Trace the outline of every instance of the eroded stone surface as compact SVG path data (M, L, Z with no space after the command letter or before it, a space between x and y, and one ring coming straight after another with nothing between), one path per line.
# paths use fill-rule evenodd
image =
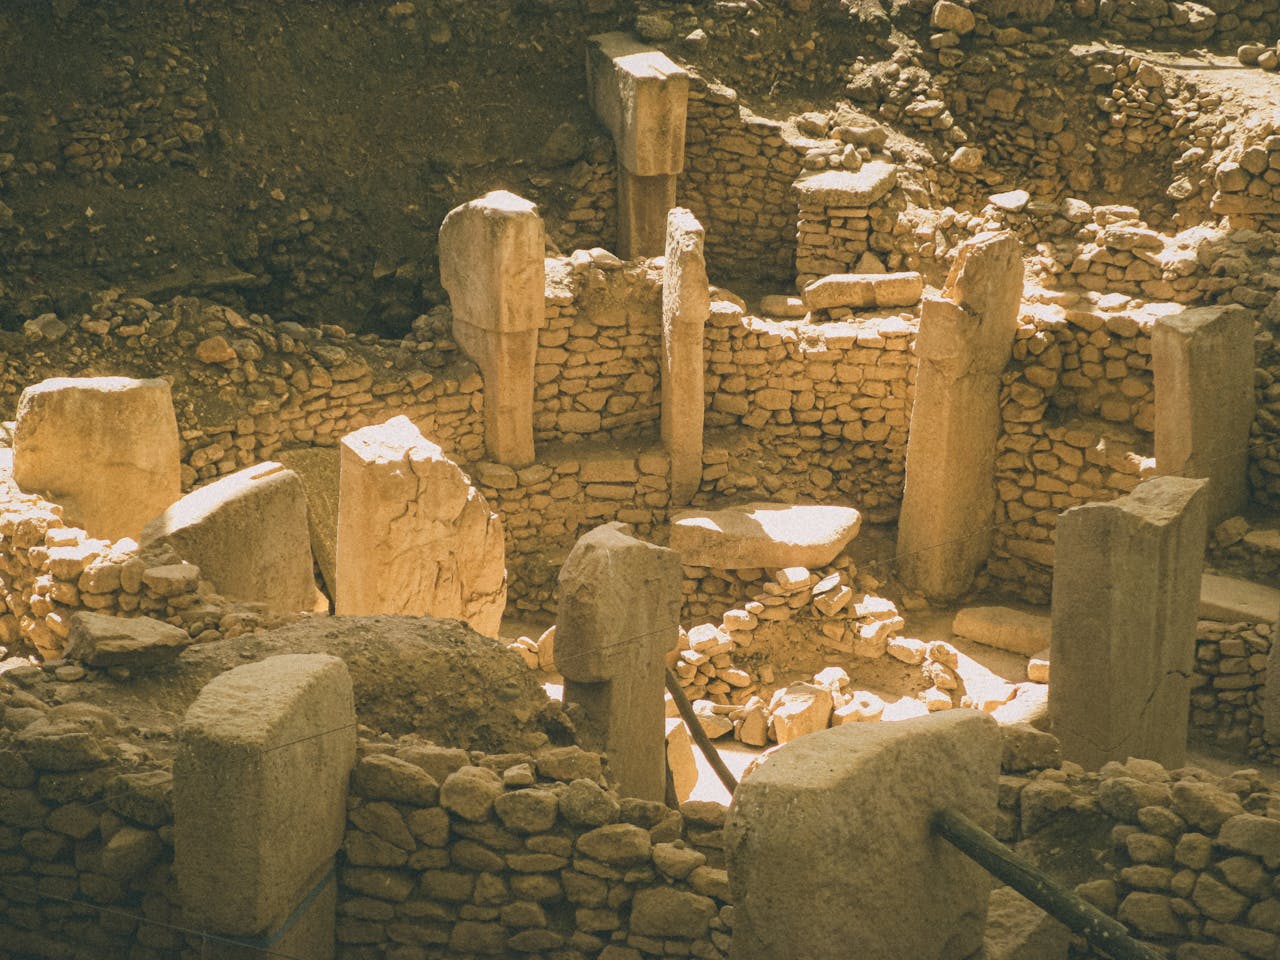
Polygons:
M681 511L672 515L670 545L686 564L730 569L758 567L781 568L798 566L819 567L831 562L857 534L861 523L860 513L853 508L825 505L800 505L754 502L743 506L709 511Z

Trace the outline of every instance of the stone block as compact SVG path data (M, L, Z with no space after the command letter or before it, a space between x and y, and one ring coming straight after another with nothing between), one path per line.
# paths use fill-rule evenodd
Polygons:
M147 617L123 618L83 611L72 614L64 658L101 668L125 667L136 673L170 664L191 641L187 632L173 625Z
M196 565L221 595L240 602L263 603L271 611L281 613L313 610L316 594L305 493L299 476L276 461L251 466L190 492L149 522L142 532L141 545L169 544L184 560Z
M919 303L923 292L923 279L919 273L906 272L887 274L834 274L823 277L808 285L803 292L804 304L811 310L845 307L858 308L912 306Z
M587 55L588 94L591 106L613 137L619 164L628 172L641 177L678 174L683 170L686 114L689 83L687 72L659 50L641 43L628 34L616 32L590 37Z
M92 536L110 539L138 538L146 522L177 500L181 492L179 435L169 385L162 379L140 380L121 377L52 378L24 390L19 400L13 438L13 476L20 488L40 494L64 507L64 519L87 530Z
M882 161L865 162L858 171L829 170L804 176L795 182L794 189L799 196L800 205L805 208L816 209L827 207L863 208L871 206L885 196L897 183L897 165Z
M962 960L981 948L991 876L932 832L931 819L940 806L954 807L989 829L994 828L1001 747L997 723L982 714L966 709L891 723L850 723L813 734L782 747L742 779L725 827L726 854L735 909L734 960L775 960L779 957L803 957L807 960L900 960Z
M804 567L815 568L829 564L859 532L861 521L860 513L852 508L827 505L798 505L762 502L753 502L742 506L709 511L681 511L672 515L669 544L684 564L724 569Z
M686 208L671 209L667 219L665 260L663 271L663 341L661 393L661 434L670 459L671 503L687 505L701 484L703 461L704 381L704 332L710 309L710 296L704 256L704 231L697 219Z
M276 930L328 870L345 834L347 779L355 759L355 715L351 683L344 662L328 655L286 654L238 667L215 678L200 692L182 721L174 767L174 864L185 921L203 930L253 938ZM333 913L328 914L328 952L331 956ZM324 926L325 916L313 920Z
M277 454L278 461L297 474L302 484L306 498L308 523L311 539L311 552L331 598L336 591L336 545L339 487L339 451L335 448L313 447L282 451Z
M989 646L1029 656L1036 654L1050 645L1052 634L1052 623L1049 617L1002 606L965 607L957 612L951 629L956 635Z

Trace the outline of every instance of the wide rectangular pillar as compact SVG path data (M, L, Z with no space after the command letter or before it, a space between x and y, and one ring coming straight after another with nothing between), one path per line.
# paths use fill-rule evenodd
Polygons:
M705 404L703 351L706 321L710 311L710 296L704 256L704 229L690 211L676 207L667 216L665 262L663 276L663 332L661 433L670 460L671 503L676 506L688 504L700 486L703 466L703 436Z
M1011 356L1023 286L1022 246L1010 232L980 234L962 244L941 296L925 297L916 345L919 367L906 456L906 474L897 548L902 578L932 598L951 599L965 592L991 551L996 494L994 480L996 447L1001 427L999 404L1001 376Z
M453 313L453 334L459 345L480 367L484 381L485 446L491 458L500 463L523 467L534 461L533 422L534 370L538 332L545 319L545 239L543 222L533 203L506 191L495 191L452 210L441 224L439 242L441 282L449 295Z
M1206 494L1210 526L1240 512L1248 501L1247 473L1250 429L1254 418L1254 321L1251 313L1235 305L1191 308L1156 320L1151 338L1155 401L1155 451L1158 471L1163 475L1207 478L1210 482Z
M683 169L689 75L661 51L643 44L629 35L615 32L591 37L587 57L588 98L594 111L613 136L618 163L619 185L619 225L618 252L624 259L659 256L663 251L667 211L676 203L676 178Z
M1131 494L1106 503L1091 503L1065 511L1058 519L1052 599L1052 620L1050 713L1065 756L1091 769L1132 756L1153 759L1171 768L1184 763L1207 513L1206 481L1162 476L1138 485Z

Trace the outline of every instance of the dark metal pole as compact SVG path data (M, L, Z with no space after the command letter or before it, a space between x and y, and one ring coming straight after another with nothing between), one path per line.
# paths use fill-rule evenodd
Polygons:
M668 667L665 671L665 683L691 736L706 758L719 779L731 795L737 790L738 782L720 756L718 752L707 736L688 699L674 674Z
M934 831L984 868L1041 908L1072 931L1085 937L1091 946L1104 952L1115 960L1162 960L1162 956L1150 947L1134 939L1124 925L1103 913L1029 863L959 811L949 808L938 811L933 820Z

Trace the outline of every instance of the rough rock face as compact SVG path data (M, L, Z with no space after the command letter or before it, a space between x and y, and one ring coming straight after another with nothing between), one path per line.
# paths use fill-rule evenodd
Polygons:
M496 636L507 596L501 521L461 469L404 416L351 433L342 441L337 550L336 613L353 615L386 613L459 618L486 635Z
M93 536L111 539L138 538L145 523L173 503L180 495L180 454L177 424L168 383L162 380L137 380L123 377L67 378L58 377L25 389L19 402L13 440L15 481L25 490L38 493L63 506L67 519L84 527Z

